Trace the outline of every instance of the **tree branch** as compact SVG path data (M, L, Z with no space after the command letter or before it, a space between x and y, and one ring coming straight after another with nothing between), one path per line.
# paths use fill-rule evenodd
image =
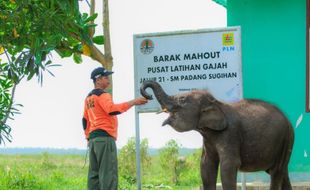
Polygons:
M108 68L108 64L106 60L105 55L93 44L94 45L90 45L89 47L91 50L91 58L99 62L103 67Z

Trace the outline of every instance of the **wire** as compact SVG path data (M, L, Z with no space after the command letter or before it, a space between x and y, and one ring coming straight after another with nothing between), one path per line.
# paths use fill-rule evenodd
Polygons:
M85 0L87 3L90 8L91 6L88 0Z

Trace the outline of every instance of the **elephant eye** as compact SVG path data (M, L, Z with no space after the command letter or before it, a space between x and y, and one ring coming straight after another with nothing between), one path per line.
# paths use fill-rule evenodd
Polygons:
M180 97L178 100L179 105L183 105L186 104L186 97Z

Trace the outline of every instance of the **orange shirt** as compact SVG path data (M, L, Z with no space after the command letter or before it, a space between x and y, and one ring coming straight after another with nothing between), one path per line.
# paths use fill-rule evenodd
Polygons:
M83 123L85 122L84 130L86 138L88 138L90 133L95 130L100 129L104 130L115 139L117 139L117 134L118 126L117 115L126 111L132 106L127 103L115 104L113 103L112 96L108 93L101 89L93 89L89 94L85 100L84 108Z

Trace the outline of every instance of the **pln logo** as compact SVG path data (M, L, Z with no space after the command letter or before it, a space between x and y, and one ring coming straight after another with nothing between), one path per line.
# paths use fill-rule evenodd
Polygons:
M223 34L222 35L222 42L223 48L222 46L222 51L230 52L231 51L235 51L234 40L234 33L225 33Z
M222 36L222 42L223 46L233 46L234 44L234 33L224 33Z
M145 54L149 54L153 52L152 51L154 50L154 44L152 40L148 39L144 39L141 43L140 48L141 53Z

